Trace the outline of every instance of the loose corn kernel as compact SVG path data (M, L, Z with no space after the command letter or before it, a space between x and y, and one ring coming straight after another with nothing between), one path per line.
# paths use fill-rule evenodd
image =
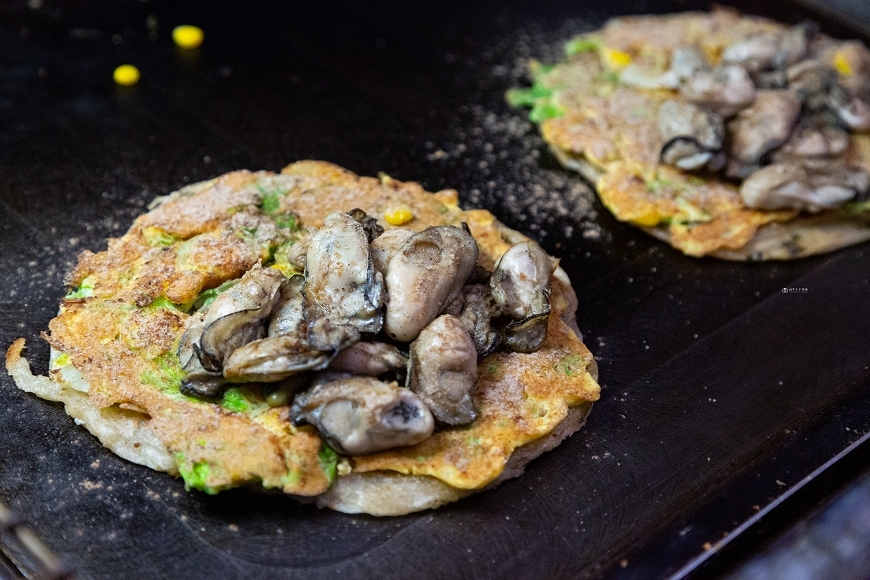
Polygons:
M843 76L850 76L854 73L851 65L845 55L842 51L838 51L835 55L833 61L834 68Z
M172 36L174 43L182 48L191 49L199 47L202 43L204 39L204 34L201 28L191 25L181 25L173 29Z
M134 65L125 64L117 67L113 73L113 78L116 83L123 86L132 86L138 83L140 79L140 71Z
M616 70L620 70L632 62L631 56L627 53L619 50L607 48L603 48L601 52L605 64L609 69Z
M400 226L410 221L415 217L412 211L407 205L401 205L389 208L385 211L384 218L390 225Z

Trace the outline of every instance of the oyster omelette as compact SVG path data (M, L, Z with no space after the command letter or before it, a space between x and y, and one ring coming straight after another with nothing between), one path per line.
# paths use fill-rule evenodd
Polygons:
M288 165L281 173L237 171L157 199L121 239L109 239L106 252L83 252L69 278L70 289L44 337L51 345L49 377L32 376L19 338L8 350L6 366L19 388L65 405L65 410L119 457L182 477L187 487L209 492L256 483L344 512L395 515L437 507L521 474L526 463L580 428L599 393L596 363L580 339L575 321L576 297L563 270L539 245L502 225L486 210L460 210L453 189L430 194L415 183L361 177L326 162L304 161Z
M745 16L726 8L707 13L692 12L669 15L614 18L598 31L576 37L565 45L566 59L551 67L532 61L533 87L508 91L509 103L532 107L531 116L561 163L593 182L604 205L619 219L633 224L691 256L711 256L734 260L790 259L833 250L870 239L870 61L870 51L859 41L838 41L820 33L811 21L789 27L761 18Z

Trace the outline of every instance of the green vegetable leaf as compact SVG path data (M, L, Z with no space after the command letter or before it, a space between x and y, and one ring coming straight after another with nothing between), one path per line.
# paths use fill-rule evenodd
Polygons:
M620 84L620 78L618 73L614 71L607 71L599 74L599 79L605 82L608 82L614 84Z
M215 288L203 291L197 297L194 302L194 306L196 309L200 309L210 305L216 298L220 294L238 283L239 279L227 281Z
M159 308L173 310L183 310L179 306L172 302L168 298L161 296L152 301L147 307L150 308Z
M585 369L584 361L582 356L574 352L563 357L554 367L557 372L564 375L569 376L577 375Z
M206 483L210 475L210 465L204 461L193 462L192 465L188 463L184 454L179 452L175 454L175 460L180 474L185 483L186 490L197 489L211 495L216 494L219 490L209 487Z
M249 402L239 387L234 387L226 390L220 405L231 412L241 413L250 409Z
M864 201L850 202L843 205L842 210L846 215L858 217L865 217L870 216L870 200Z
M64 296L64 299L68 300L92 297L94 293L95 284L95 280L92 276L88 276L83 279L81 283L77 288L73 289Z
M178 358L174 353L166 353L149 362L155 363L153 367L142 372L140 376L141 382L155 387L162 391L178 390L185 375Z
M277 190L268 191L258 184L257 187L262 196L259 206L263 213L272 215L280 209L280 199L285 193Z
M686 225L693 223L700 223L709 222L712 218L710 215L688 201L679 197L676 200L678 206L680 210L680 215L673 220L677 223L680 223Z
M151 246L170 246L179 239L159 228L153 227L148 227L143 230L143 235L147 244Z
M548 119L564 116L565 110L560 106L545 100L539 100L534 105L529 115L530 120L537 123L542 122Z
M330 446L325 442L323 442L319 451L318 456L322 468L326 474L329 482L332 483L337 476L337 471L338 453Z
M288 212L275 217L275 223L278 228L288 229L294 232L298 231L300 227L297 216L292 213Z
M509 104L514 107L525 106L531 107L535 105L537 99L549 97L553 94L553 90L536 83L532 87L521 89L512 89L506 92L506 99Z
M663 189L667 188L671 188L675 186L674 182L670 180L666 179L657 179L646 182L646 186L649 192L656 194L660 194Z
M600 48L600 44L597 39L589 38L584 38L575 38L565 43L564 48L565 54L569 56L581 53L592 52L596 51Z

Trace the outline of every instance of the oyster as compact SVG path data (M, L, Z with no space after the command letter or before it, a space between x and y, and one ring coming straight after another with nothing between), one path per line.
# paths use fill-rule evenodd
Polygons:
M680 87L681 94L685 99L720 115L726 118L732 116L742 109L755 101L757 93L755 85L748 73L742 66L735 64L725 64L710 70L700 70L684 81Z
M403 228L395 228L385 232L371 243L370 248L372 260L376 269L384 275L386 275L387 268L390 260L402 247L408 239L416 233L412 230Z
M221 397L225 389L225 380L221 372L209 371L203 367L197 354L198 342L204 328L203 321L206 310L200 310L193 318L189 326L182 335L176 352L185 375L180 386L180 390L183 394L199 398L213 400Z
M383 328L390 338L403 342L410 342L447 307L456 300L477 263L479 251L476 241L467 230L453 226L434 226L409 237L398 253L393 256L388 265L386 283L389 299Z
M826 114L813 117L801 119L787 142L771 156L772 162L791 162L798 163L810 169L823 169L833 163L846 152L849 146L849 133L837 124L831 121Z
M359 208L355 208L346 213L361 225L366 234L367 239L370 244L384 232L384 228L377 222L376 218L370 216L363 210Z
M761 90L753 105L741 111L728 125L731 141L729 154L732 162L731 176L745 177L761 164L765 156L781 146L788 140L799 117L802 105L794 93L784 90Z
M369 377L348 377L318 384L297 396L291 408L291 418L296 424L311 423L337 451L352 455L365 455L396 447L414 445L429 437L434 430L434 421L431 413L414 393L393 383L385 383Z
M308 322L308 339L314 349L335 352L358 341L362 332L376 334L383 325L384 284L382 274L374 269L370 256L368 238L363 226L356 220L344 213L333 213L326 218L323 227L314 234L308 249L306 259L305 283L303 288L305 317Z
M722 54L722 60L729 63L738 64L753 72L771 68L779 47L779 40L776 35L768 33L762 33L749 38L732 44L726 48Z
M861 132L870 130L870 102L858 96L849 94L846 90L836 85L829 93L829 104L844 124L851 130Z
M650 89L675 89L679 87L681 82L690 77L698 71L710 68L709 61L702 51L693 46L685 46L675 49L672 55L670 68L662 73L651 71L644 67L634 63L629 64L620 73L619 78L622 83L634 87Z
M799 165L791 163L779 163L767 166L757 171L744 181L740 189L740 194L747 206L760 209L796 209L814 212L839 206L844 202L866 193L870 184L870 176L863 169L851 168L841 168L831 172L812 174Z
M547 322L550 311L549 299L551 291L550 278L557 264L535 241L529 240L511 246L499 260L490 281L492 295L502 314L508 315L515 320L505 328L505 342L509 349L519 352L532 352L540 347L546 337Z
M268 316L278 299L287 279L280 271L269 268L262 268L259 264L244 274L238 283L219 295L210 306L202 322L203 330L198 340L194 341L192 347L205 371L221 372L224 359L237 348L265 336L264 319Z
M438 421L451 425L461 425L469 423L478 417L470 394L477 380L477 351L462 321L454 316L446 314L437 318L421 332L410 348L408 387L420 397Z
M312 349L308 342L297 335L280 335L261 339L250 342L237 349L228 356L224 364L223 375L230 382L276 382L285 379L291 375L311 370L320 370L328 365L331 358L330 353Z
M349 371L355 374L376 377L391 371L403 370L407 365L408 359L394 346L380 342L358 342L337 354L330 364L330 368Z
M498 309L495 305L490 288L488 284L472 284L465 287L462 294L463 304L459 318L465 326L475 346L478 357L483 357L495 350L500 345L500 335L491 329L491 318Z
M722 148L725 130L722 117L692 104L673 100L664 102L659 111L658 126L665 143L661 150L660 157L662 162L688 170L699 169L709 162Z
M304 296L302 292L305 281L304 275L294 275L289 279L269 317L266 336L297 335L305 336L307 326L304 313Z

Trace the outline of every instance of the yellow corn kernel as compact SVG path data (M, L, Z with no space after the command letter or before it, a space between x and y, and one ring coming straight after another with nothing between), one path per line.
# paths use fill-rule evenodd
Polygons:
M123 86L134 86L140 79L140 71L134 65L125 64L117 67L113 73L113 78L116 83Z
M638 225L646 227L652 227L657 225L661 221L662 217L660 213L655 208L651 208L644 213L631 217L630 221Z
M843 76L849 76L853 75L853 70L851 65L845 54L841 51L837 51L834 56L833 63L834 68Z
M204 34L201 28L191 25L181 25L173 29L172 34L173 40L177 46L187 49L191 49L199 47L202 43L204 39Z
M384 219L390 224L396 226L400 226L410 221L415 217L412 211L407 205L399 205L387 209L384 214Z
M627 53L619 50L607 48L603 48L601 54L605 64L610 70L621 70L631 63L632 57Z

